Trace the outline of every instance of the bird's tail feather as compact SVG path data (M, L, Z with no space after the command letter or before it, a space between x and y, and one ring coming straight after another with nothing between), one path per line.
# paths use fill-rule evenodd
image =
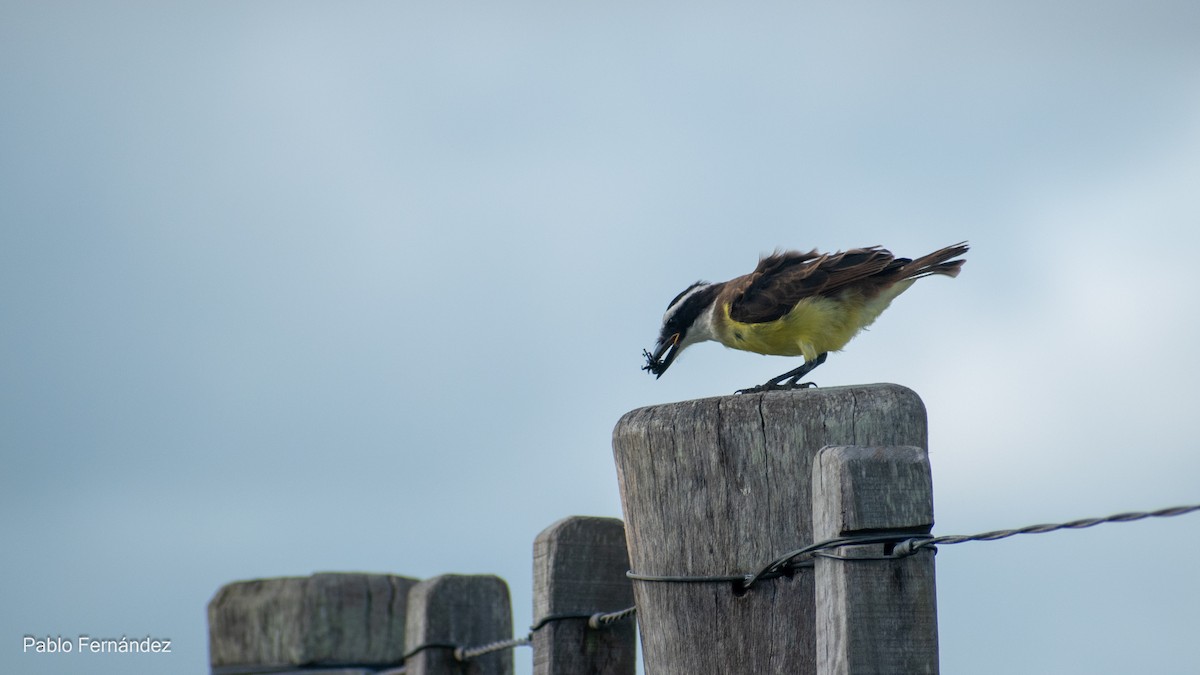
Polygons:
M932 275L943 275L956 278L966 260L951 260L964 254L970 249L965 241L955 245L949 246L906 263L900 278L905 279L915 279Z

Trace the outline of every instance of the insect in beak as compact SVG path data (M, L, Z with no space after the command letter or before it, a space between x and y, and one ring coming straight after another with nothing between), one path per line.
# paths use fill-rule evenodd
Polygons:
M659 342L653 353L643 349L643 355L648 362L641 368L653 374L658 378L665 372L679 353L678 345L681 338L681 333L675 333L668 338Z

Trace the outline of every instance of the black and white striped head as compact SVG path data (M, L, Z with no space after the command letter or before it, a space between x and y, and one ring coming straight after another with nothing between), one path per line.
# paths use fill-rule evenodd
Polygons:
M665 312L660 333L653 352L644 350L643 354L648 362L641 368L659 377L666 371L684 348L697 342L714 339L712 310L717 296L724 284L714 284L701 281L691 285L673 299Z

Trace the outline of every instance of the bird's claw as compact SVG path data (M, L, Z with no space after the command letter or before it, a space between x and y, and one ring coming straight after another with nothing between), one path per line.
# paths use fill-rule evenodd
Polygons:
M817 384L813 382L794 382L782 383L769 382L749 388L737 390L734 394L747 394L760 393L770 391L785 391L799 389L816 388Z

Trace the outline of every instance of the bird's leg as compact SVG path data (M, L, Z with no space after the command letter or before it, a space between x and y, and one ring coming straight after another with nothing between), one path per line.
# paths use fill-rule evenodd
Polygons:
M819 354L813 361L807 361L799 367L769 380L764 384L746 389L739 390L735 393L739 394L778 390L786 390L816 386L813 382L800 383L800 379L824 362L827 357L827 352Z
M769 380L761 386L764 390L781 389L804 388L815 386L812 382L800 383L801 379L826 360L827 353L822 353L812 361L806 362L799 367Z

